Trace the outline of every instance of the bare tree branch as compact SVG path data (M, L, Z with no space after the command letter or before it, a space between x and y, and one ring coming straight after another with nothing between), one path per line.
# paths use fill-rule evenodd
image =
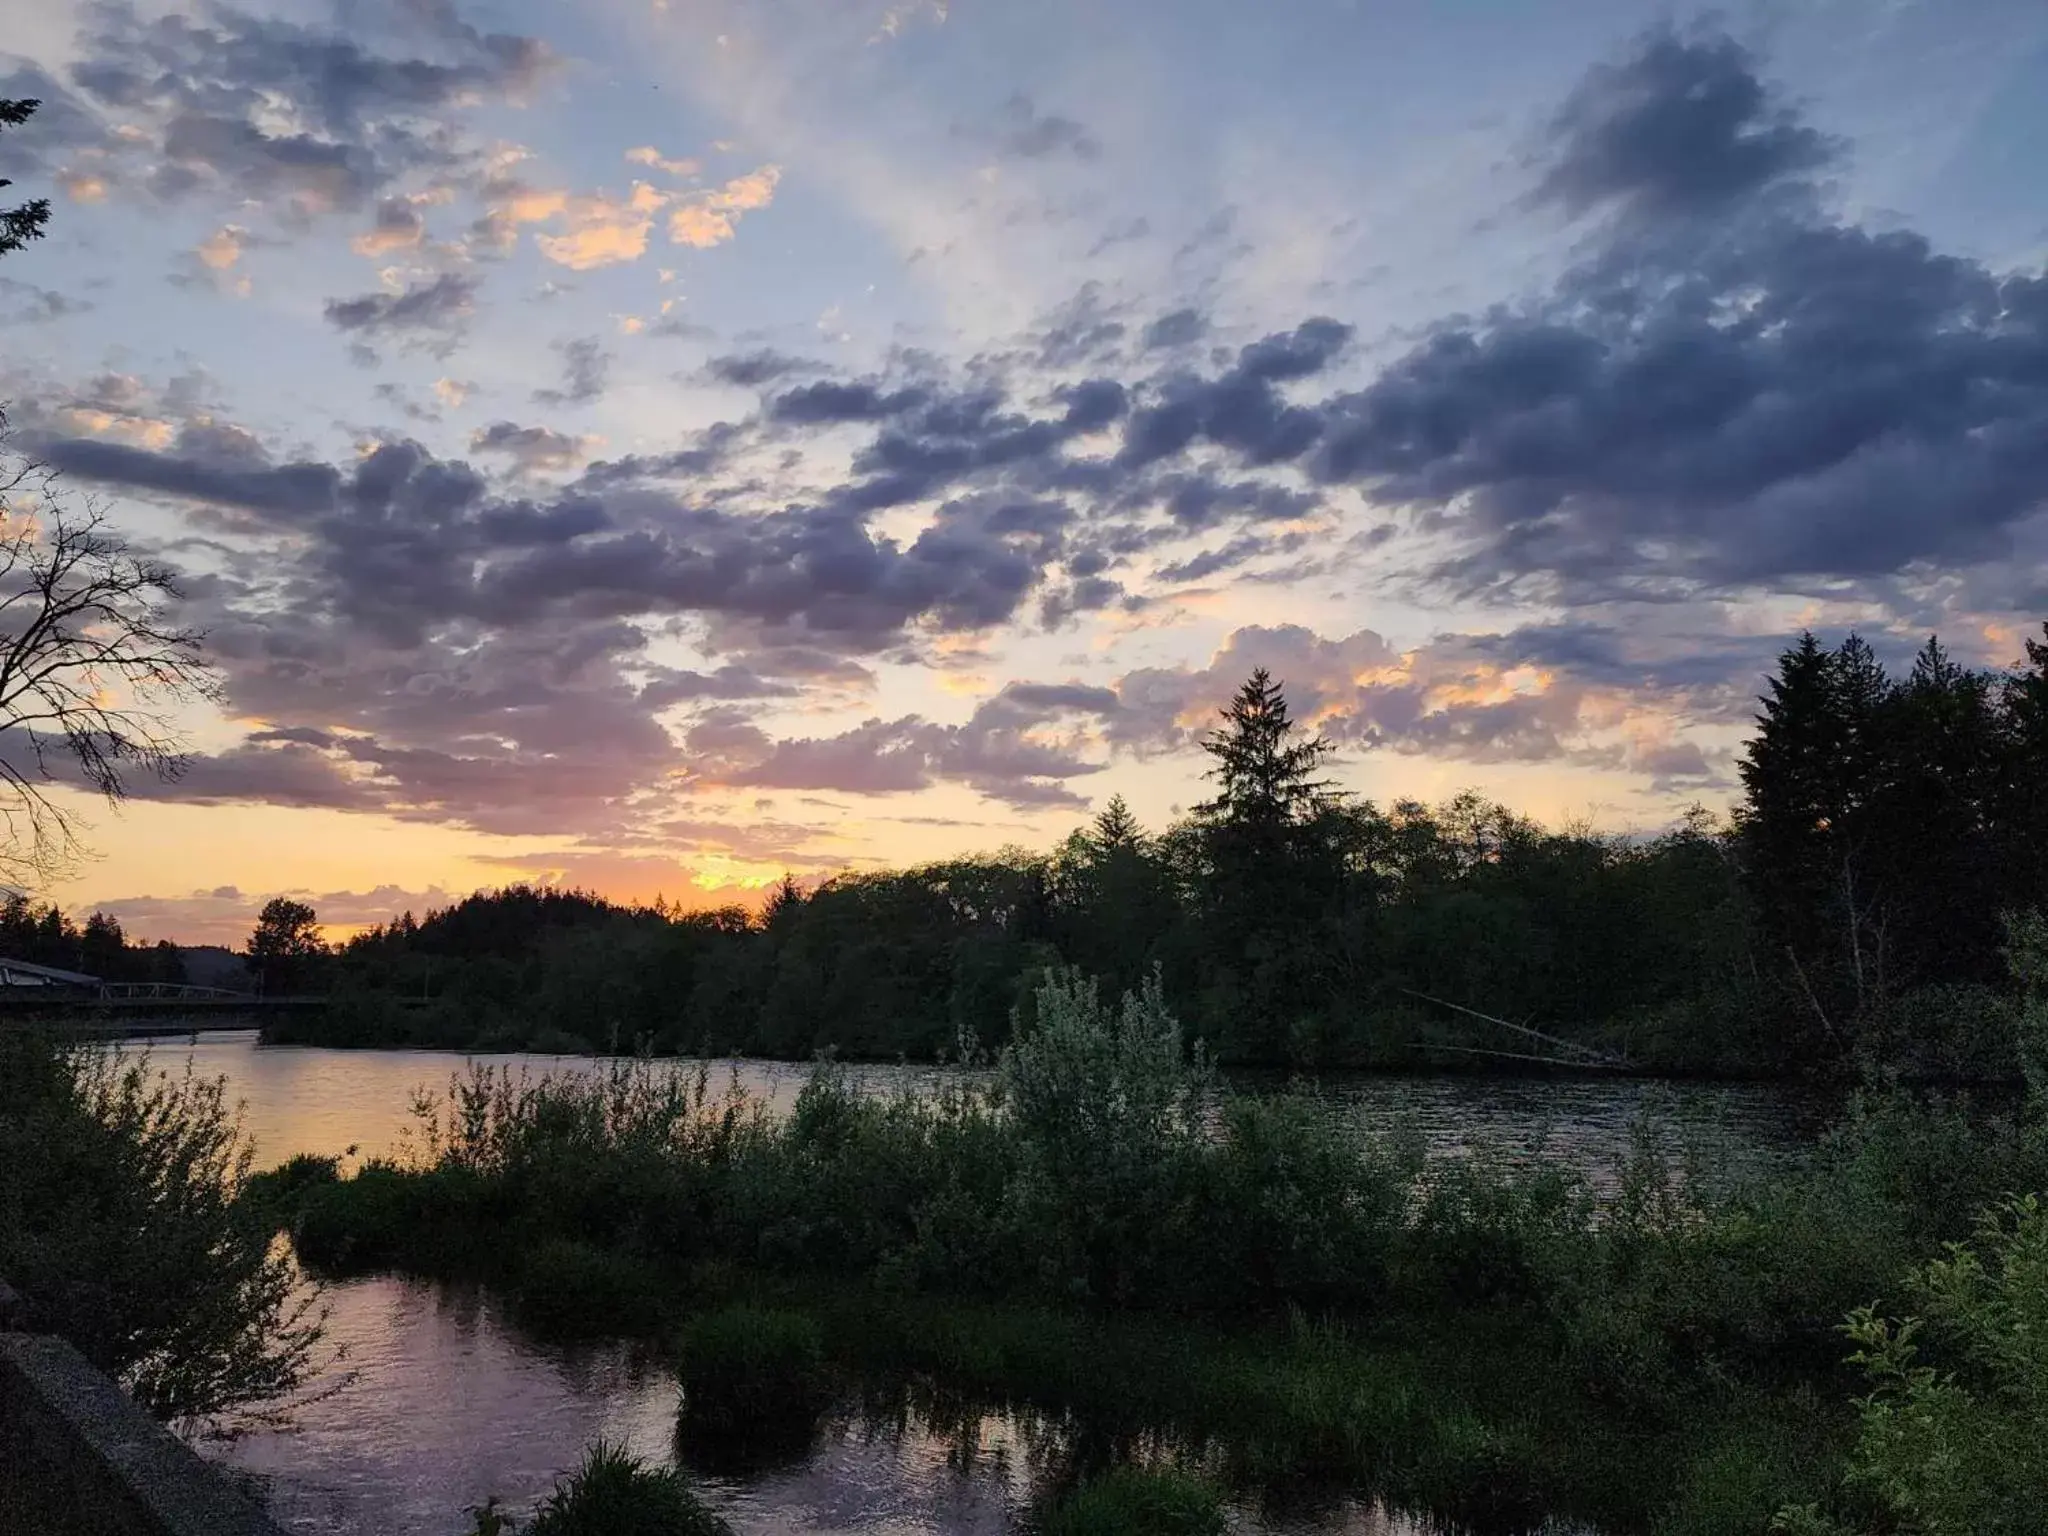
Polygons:
M95 500L68 496L53 470L5 447L5 414L0 412L0 881L22 884L51 878L83 853L78 820L61 791L80 785L118 802L137 773L175 780L187 761L176 706L219 697L219 680L203 658L200 633L175 623L172 611L181 595L172 570L131 550Z

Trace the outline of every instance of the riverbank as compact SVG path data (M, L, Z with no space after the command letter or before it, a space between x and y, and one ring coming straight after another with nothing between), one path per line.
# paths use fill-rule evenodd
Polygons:
M1343 1127L1291 1100L1221 1096L1206 1068L1186 1065L1160 1009L1116 1016L1071 993L983 1088L951 1084L927 1095L863 1099L829 1070L811 1078L786 1116L643 1065L536 1085L478 1073L439 1103L412 1166L368 1165L347 1179L317 1161L254 1188L315 1267L333 1273L406 1272L484 1284L539 1334L638 1338L686 1372L690 1326L744 1298L820 1338L837 1399L1021 1403L1116 1457L1176 1457L1256 1497L1281 1486L1369 1489L1486 1529L1547 1512L1618 1530L1759 1531L1781 1503L1827 1500L1836 1488L1853 1422L1840 1321L1857 1304L1905 1302L1900 1278L2010 1188L2043 1186L2041 1138L2011 1121L1898 1097L1863 1101L1804 1171L1709 1196L1645 1145L1605 1196L1558 1166L1426 1156L1411 1142Z

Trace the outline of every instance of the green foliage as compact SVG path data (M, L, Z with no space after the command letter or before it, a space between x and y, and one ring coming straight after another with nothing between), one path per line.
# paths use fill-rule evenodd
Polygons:
M2037 1194L1993 1206L1980 1219L1974 1241L1949 1244L1945 1255L1914 1272L1910 1288L1922 1314L1894 1323L1869 1304L1855 1309L1842 1329L1857 1346L1850 1360L1863 1368L1872 1390L1859 1401L1861 1432L1848 1469L1849 1509L1868 1504L1874 1524L1929 1536L2011 1536L2042 1531L2048 1504L2048 1409L2048 1211ZM1773 1529L1815 1535L1845 1529L1809 1503L1782 1511ZM1923 1343L1931 1343L1945 1367L1923 1360Z
M139 1402L160 1417L177 1423L260 1415L299 1391L314 1366L323 1315L290 1256L270 1242L275 1227L240 1198L249 1182L250 1149L220 1080L156 1071L142 1058L82 1049L66 1051L27 1031L0 1033L0 1271L28 1297L32 1326L67 1337L92 1363L120 1378Z
M544 1500L524 1536L731 1536L731 1528L702 1503L675 1469L647 1467L620 1447L600 1441L589 1449L580 1468Z
M1152 1247L1144 1234L1184 1230L1193 1193L1192 1166L1206 1142L1204 1124L1216 1101L1216 1081L1198 1047L1190 1065L1156 974L1112 1010L1100 1001L1095 983L1071 971L1049 974L1036 994L1033 1016L1002 1054L997 1069L998 1098L1015 1128L1020 1166L1005 1196L1011 1219L1033 1234L1042 1276L1052 1290L1116 1305L1167 1277L1138 1262Z
M1181 1471L1122 1465L1089 1479L1059 1500L1037 1525L1041 1536L1221 1536L1226 1527L1221 1501L1213 1487Z
M678 1424L679 1442L693 1454L719 1454L739 1445L755 1452L806 1443L818 1417L830 1403L832 1388L822 1330L813 1318L798 1312L742 1305L728 1307L691 1319L679 1336L676 1354L683 1395Z
M659 1275L646 1262L631 1255L570 1238L547 1237L524 1249L517 1260L513 1297L520 1319L535 1330L553 1337L632 1336L652 1332L660 1317L662 1297Z

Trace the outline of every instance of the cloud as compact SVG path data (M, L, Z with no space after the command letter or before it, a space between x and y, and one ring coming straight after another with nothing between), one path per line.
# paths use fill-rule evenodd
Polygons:
M217 272L223 271L236 265L244 251L248 232L240 226L230 224L223 226L198 244L194 253L205 266Z
M669 216L668 232L671 242L705 250L734 239L738 222L745 213L767 208L772 202L782 174L780 167L772 164L733 179L718 188L684 195Z
M579 337L554 342L553 348L563 359L564 376L561 387L537 389L531 395L536 403L557 407L589 403L600 398L607 387L612 357L596 337Z
M357 254L372 258L382 258L395 252L417 248L425 237L425 222L411 199L391 196L378 202L373 227L352 239L351 247Z
M1764 190L1819 170L1836 155L1833 143L1775 100L1758 76L1755 56L1726 35L1706 32L1685 36L1665 29L1648 35L1622 62L1595 68L1573 92L1549 126L1552 159L1536 194L1575 213L1610 205L1630 219L1649 222L1707 215L1750 200Z
M246 944L262 906L273 896L282 895L311 904L330 935L385 922L408 910L423 916L427 911L452 905L459 895L439 885L411 891L391 884L365 891L316 891L304 888L267 892L245 892L231 885L171 896L143 895L113 897L89 903L89 910L102 911L118 919L132 941L151 942L161 938L185 944L213 944L239 950Z
M812 370L816 365L805 359L766 348L747 353L714 357L706 365L706 375L720 382L746 388L755 388L775 381L792 373Z
M360 206L404 175L458 170L472 154L454 122L475 103L520 101L553 67L553 56L534 38L480 32L461 20L450 3L413 6L410 44L391 37L382 48L360 36L213 4L198 18L180 13L145 19L125 0L106 0L86 11L70 76L76 91L63 91L33 136L39 158L68 161L75 180L139 189L164 200L202 198L269 205L297 218Z
M469 442L470 452L500 454L513 460L524 470L562 469L577 463L591 448L594 440L563 433L541 426L520 427L511 422L501 420L473 431Z
M625 158L628 162L646 166L678 179L684 179L694 176L702 170L701 162L694 159L672 159L663 156L659 150L651 146L641 146L627 150Z
M1150 402L1132 415L1124 434L1122 457L1126 463L1141 467L1178 454L1203 439L1234 451L1257 465L1298 459L1322 435L1323 419L1315 410L1286 401L1278 386L1312 376L1330 366L1352 338L1352 327L1326 317L1313 317L1286 333L1276 333L1242 348L1234 365L1212 380L1184 374L1171 375L1152 391Z
M343 477L330 465L309 463L274 465L266 461L249 463L194 447L185 451L157 452L91 438L46 440L36 444L39 455L58 469L77 478L200 501L221 503L258 512L292 516L324 510L332 505Z
M449 409L460 409L477 387L474 382L457 380L446 376L435 379L433 390L437 398Z
M365 337L395 337L408 347L417 347L439 357L447 356L459 345L474 313L478 281L463 273L444 273L430 280L410 280L401 288L344 299L329 299L323 309L328 322L342 332Z
M1142 345L1147 351L1186 347L1198 342L1207 334L1209 327L1207 317L1197 310L1185 307L1166 313L1148 324L1143 334Z
M1102 143L1083 125L1072 118L1054 114L1040 114L1029 97L1018 93L1005 101L999 115L994 139L998 155L1032 161L1060 157L1089 162L1101 157Z
M564 234L535 236L535 245L548 260L578 272L636 260L645 252L655 216L668 203L668 197L646 182L635 182L629 194L622 200L603 193L567 197L561 204L556 215L568 226Z
M88 312L95 307L89 302L32 284L7 278L0 278L0 297L13 305L3 313L5 320L12 324L39 324L62 319L71 315Z
M2039 512L2048 471L2048 278L1999 273L1935 252L1917 235L1774 221L1705 245L1687 273L1623 255L1577 274L1544 306L1443 327L1359 394L1331 403L1319 474L1368 486L1377 500L1434 509L1462 548L1438 568L1447 581L1476 592L1529 582L1558 600L1735 589L1814 577L1875 578L1927 560L1959 565L2000 559L2019 523Z
M1599 679L1538 662L1520 636L1445 636L1404 652L1370 629L1332 640L1301 626L1249 626L1233 631L1204 668L1139 668L1115 681L1116 708L1101 710L1110 742L1139 754L1186 750L1216 724L1220 707L1254 668L1265 667L1283 685L1296 719L1341 749L1390 751L1477 763L1554 762L1640 774L1659 790L1727 782L1726 766L1714 767L1701 744L1679 733L1701 723L1684 691L1641 687L1642 679ZM1754 670L1741 673L1741 686L1754 686Z
M1049 737L1034 730L1048 711L1016 708L1016 701L999 695L958 727L938 724L913 715L891 720L873 719L829 737L772 739L743 715L730 710L708 711L685 735L695 777L709 785L882 794L917 792L942 782L958 782L991 799L1019 809L1085 807L1086 799L1068 787L1068 781L1102 771L1107 764L1082 757L1076 741Z
M178 780L138 779L130 790L134 797L210 806L245 803L352 810L375 809L378 797L348 770L348 764L299 741L285 740L267 741L260 737L218 753L193 755Z

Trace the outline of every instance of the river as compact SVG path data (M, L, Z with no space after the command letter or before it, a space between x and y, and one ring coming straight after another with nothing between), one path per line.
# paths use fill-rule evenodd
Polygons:
M458 1536L472 1527L466 1510L492 1496L523 1512L602 1435L659 1462L671 1459L677 1384L663 1368L622 1347L554 1347L526 1336L488 1296L466 1288L379 1277L332 1286L330 1337L346 1354L339 1390L299 1410L292 1425L206 1446L207 1453L253 1478L285 1527L322 1536ZM1761 1169L1795 1157L1813 1127L1810 1105L1772 1085L1676 1084L1639 1081L1341 1076L1312 1085L1335 1114L1414 1125L1438 1153L1493 1140L1511 1155L1559 1157L1606 1181L1640 1117L1717 1169ZM997 1536L1014 1530L1061 1439L1028 1416L994 1413L938 1428L912 1414L834 1417L798 1464L742 1481L703 1479L705 1492L740 1533ZM158 1065L226 1077L263 1166L300 1152L367 1157L403 1151L414 1091L439 1088L463 1061L441 1052L261 1046L252 1031L153 1042ZM1272 1536L1417 1536L1433 1527L1369 1503L1328 1505L1288 1517L1234 1510L1235 1529ZM785 1063L712 1063L773 1105L787 1105L810 1069ZM938 1078L938 1068L872 1065L850 1069L866 1089L886 1092ZM537 1073L593 1070L591 1059L517 1054L475 1059Z

